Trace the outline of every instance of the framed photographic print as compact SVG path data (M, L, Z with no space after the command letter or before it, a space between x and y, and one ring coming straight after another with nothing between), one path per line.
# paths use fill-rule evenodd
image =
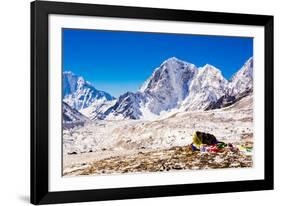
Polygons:
M31 203L36 204L43 204L184 195L217 193L273 189L273 16L178 10L54 2L35 1L31 3Z

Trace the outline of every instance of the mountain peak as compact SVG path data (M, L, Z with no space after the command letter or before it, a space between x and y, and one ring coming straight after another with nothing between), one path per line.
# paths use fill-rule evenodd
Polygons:
M218 73L221 74L221 71L217 68L214 66L210 64L206 64L201 68L200 69L204 72Z
M243 93L247 91L251 91L253 88L253 57L249 58L239 71L234 74L230 81L229 89L229 93L234 96L238 94Z
M67 70L69 71L63 71L63 74L68 74L74 76L75 74L71 71Z
M79 111L80 110L90 106L93 102L99 101L103 100L104 101L116 99L114 97L107 93L103 91L97 90L91 83L87 81L81 76L79 76L70 71L66 71L64 72L63 73L63 98L65 102L73 108L74 108Z
M169 58L165 61L183 61L179 59L174 56Z
M253 57L250 57L246 62L246 64L249 63L253 63Z
M226 84L227 80L224 77L219 69L212 65L208 64L207 64L202 67L198 69L198 73L197 77L200 81L204 82L209 82L210 84L215 81L218 80L219 80L224 84Z
M243 66L243 67L248 69L249 70L251 71L249 72L254 72L252 71L253 69L253 57L250 57Z
M201 110L206 108L209 106L210 102L214 102L218 100L224 93L227 86L228 82L223 76L220 70L213 66L214 65L207 64L200 68L199 69L197 75L193 78L190 84L189 91L190 91L188 96L187 97L183 102L182 107L185 110Z
M160 66L160 67L164 65L176 63L177 64L189 64L194 65L190 63L182 60L178 58L173 56L174 57L171 57L165 60Z
M171 57L163 62L159 67L155 69L153 73L144 83L141 87L139 91L143 92L148 89L163 87L166 87L168 83L172 83L175 85L177 80L178 81L179 81L181 77L188 78L188 79L192 77L197 71L196 66L190 63L188 63L179 59L175 57Z

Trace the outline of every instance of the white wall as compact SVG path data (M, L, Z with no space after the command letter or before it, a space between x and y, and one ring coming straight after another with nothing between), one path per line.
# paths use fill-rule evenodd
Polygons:
M21 205L28 204L29 194L29 88L29 50L30 39L29 32L30 27L29 20L29 0L21 0L7 1L1 1L0 24L0 58L0 122L1 120L0 133L0 205ZM253 1L239 0L190 0L136 0L132 1L128 0L80 0L80 2L89 2L103 4L128 5L132 6L155 7L196 10L204 10L228 12L262 14L275 15L275 115L275 191L269 191L220 194L193 196L161 198L116 201L93 203L69 204L73 205L142 205L146 204L169 205L187 204L192 205L216 205L220 203L227 204L230 206L239 205L249 205L260 204L264 205L280 201L281 187L280 175L281 169L279 158L281 153L279 146L281 142L279 137L281 133L280 127L281 117L280 107L276 106L281 104L280 91L278 95L278 90L281 86L281 81L276 81L281 77L280 70L281 63L279 58L280 54L281 18L280 7L277 0L257 0Z

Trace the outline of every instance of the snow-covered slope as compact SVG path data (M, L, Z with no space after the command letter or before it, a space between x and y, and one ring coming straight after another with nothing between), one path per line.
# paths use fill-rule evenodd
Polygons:
M114 100L105 101L101 99L96 101L86 108L80 110L81 113L90 119L103 119L104 117L104 113L111 107L116 103L116 99Z
M193 79L191 82L189 89L190 92L186 99L183 102L181 107L183 107L185 111L196 110L203 110L207 108L212 102L216 102L220 97L224 95L228 84L228 82L223 76L220 70L211 65L208 64L201 68L200 67L197 74Z
M63 102L62 103L62 108L63 112L62 113L63 121L64 125L66 123L76 123L80 122L79 123L85 122L89 119L82 114L76 110L70 107L67 103Z
M249 91L253 89L253 58L250 58L237 73L236 72L230 81L229 85L229 89L228 94L234 96L241 94L247 91Z
M63 72L63 101L65 102L73 108L74 108L79 111L80 110L86 108L90 106L96 102L99 103L102 101L106 101L115 99L114 97L107 93L103 91L98 90L89 82L84 80L84 78L80 76L78 76L72 73L73 72L65 71L67 72Z

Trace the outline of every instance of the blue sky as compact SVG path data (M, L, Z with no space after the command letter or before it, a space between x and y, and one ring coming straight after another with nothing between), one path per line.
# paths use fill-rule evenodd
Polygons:
M63 70L72 72L83 77L94 84L97 89L108 92L116 97L128 91L137 91L142 84L163 61L173 56L185 61L195 64L198 67L203 66L208 63L213 65L221 70L225 78L229 79L236 71L240 69L247 59L253 56L253 39L249 38L214 36L191 35L181 34L160 34L156 33L109 31L90 30L68 29L63 29Z

